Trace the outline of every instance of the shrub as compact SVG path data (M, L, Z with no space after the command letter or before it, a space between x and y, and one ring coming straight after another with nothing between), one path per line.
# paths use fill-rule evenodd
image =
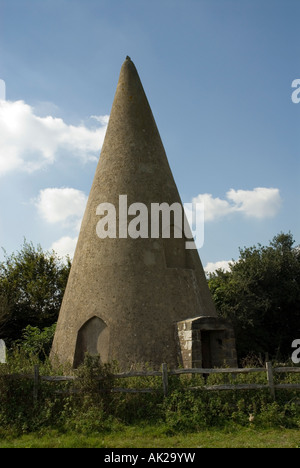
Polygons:
M45 360L49 355L53 340L56 328L56 324L51 325L53 326L46 327L41 330L37 327L29 325L23 330L21 339L15 342L15 346L18 346L28 356L34 355L38 356L40 360Z
M207 391L203 388L204 383L214 384L229 383L261 382L266 378L264 374L245 374L233 377L221 374L211 375L205 383L202 376L170 376L168 397L163 397L161 377L136 377L117 379L113 378L114 365L101 364L99 358L87 355L83 365L73 372L74 380L65 382L40 381L37 401L33 397L33 365L39 363L41 375L65 375L63 369L53 369L48 360L39 362L36 355L26 356L18 348L9 353L7 364L0 366L0 422L1 430L20 433L48 429L70 430L81 433L110 431L128 424L160 424L170 433L181 431L196 431L213 427L251 426L300 428L300 416L299 393L288 391L278 391L275 403L268 390ZM142 387L152 388L155 393L122 393L112 392L112 387L121 386L130 389ZM285 379L294 381L300 377L287 375ZM284 382L284 376L280 374L280 382ZM197 390L190 388L198 386Z

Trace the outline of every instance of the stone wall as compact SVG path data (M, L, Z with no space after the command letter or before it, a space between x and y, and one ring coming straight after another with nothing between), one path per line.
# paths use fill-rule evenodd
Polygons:
M178 344L179 363L185 368L209 368L229 366L230 367L237 367L237 360L235 338L232 326L226 320L215 317L202 316L195 318L182 321L176 323L176 332Z

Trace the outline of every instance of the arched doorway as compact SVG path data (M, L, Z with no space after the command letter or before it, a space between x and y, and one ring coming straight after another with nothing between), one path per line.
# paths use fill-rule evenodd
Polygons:
M97 316L93 316L93 317L83 324L79 330L77 336L76 347L74 361L74 368L78 367L84 360L85 353L92 355L100 355L101 362L107 362L108 358L109 342L109 330L105 322Z

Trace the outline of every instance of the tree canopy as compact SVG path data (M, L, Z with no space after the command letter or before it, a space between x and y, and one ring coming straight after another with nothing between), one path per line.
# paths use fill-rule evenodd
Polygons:
M299 338L300 330L300 247L294 247L294 240L291 233L286 234L282 233L274 237L269 246L258 245L248 248L240 249L240 260L231 263L229 271L218 270L208 278L209 286L220 315L233 323L236 335L238 356L242 358L251 353L268 353L271 358L284 359L291 356L291 344L294 339Z
M22 332L28 325L42 329L50 326L56 322L67 281L71 263L69 259L64 263L55 252L44 252L40 246L35 248L32 244L25 241L20 251L9 256L5 253L5 261L0 263L0 334L3 339L10 343L21 338Z

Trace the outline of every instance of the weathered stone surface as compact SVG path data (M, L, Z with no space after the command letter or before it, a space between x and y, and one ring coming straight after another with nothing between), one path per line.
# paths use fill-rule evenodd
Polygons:
M181 321L176 324L179 348L179 359L184 368L188 368L201 367L206 368L221 367L225 365L231 367L237 367L237 358L234 332L232 326L225 320L217 317L201 316ZM187 348L190 352L186 352Z
M123 369L128 369L134 363L148 363L158 368L163 361L173 367L178 364L177 340L174 335L174 324L189 317L208 316L217 316L197 250L185 250L185 239L117 238L100 239L95 232L99 217L95 215L99 203L108 202L118 206L119 195L128 195L128 206L135 202L145 203L150 212L150 203L181 202L155 121L136 69L132 61L128 57L122 66L105 139L89 197L68 282L61 309L51 354L52 359L56 355L60 362L70 362L77 366L86 350L98 350L103 361L117 360ZM99 331L93 332L93 322Z
M6 363L6 346L4 340L0 339L0 364Z

